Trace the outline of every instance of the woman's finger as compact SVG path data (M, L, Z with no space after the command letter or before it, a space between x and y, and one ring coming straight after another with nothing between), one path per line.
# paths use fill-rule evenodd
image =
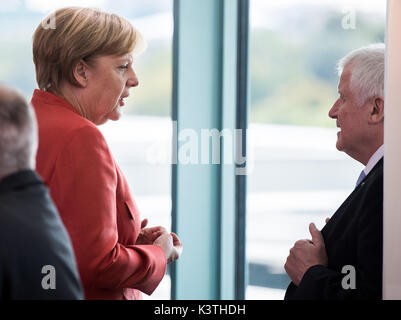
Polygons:
M176 246L182 246L182 244L177 235L173 232L169 233L171 234L173 241L173 245Z
M142 220L141 225L141 229L145 228L146 227L148 223L148 219L146 218Z

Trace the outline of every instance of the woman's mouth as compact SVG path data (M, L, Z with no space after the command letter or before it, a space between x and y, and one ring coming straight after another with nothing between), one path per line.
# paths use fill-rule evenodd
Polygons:
M119 106L124 106L125 104L125 103L124 99L128 97L129 95L130 94L125 94L121 96L119 100Z

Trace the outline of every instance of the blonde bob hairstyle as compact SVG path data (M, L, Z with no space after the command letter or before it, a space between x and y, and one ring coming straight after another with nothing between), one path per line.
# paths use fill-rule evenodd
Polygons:
M98 9L74 7L68 7L57 10L46 17L36 29L33 38L33 59L35 66L38 86L41 90L59 92L59 87L62 80L66 80L73 85L80 86L74 77L73 70L76 65L81 59L91 65L97 57L107 55L122 55L134 53L139 54L145 49L146 44L142 36L129 21L115 14L106 13ZM45 24L52 19L53 28Z

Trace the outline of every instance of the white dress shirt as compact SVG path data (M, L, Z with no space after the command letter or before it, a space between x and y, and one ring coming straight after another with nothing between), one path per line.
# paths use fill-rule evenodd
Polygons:
M382 157L384 156L384 143L382 146L378 148L376 152L372 155L363 171L367 177L368 174Z

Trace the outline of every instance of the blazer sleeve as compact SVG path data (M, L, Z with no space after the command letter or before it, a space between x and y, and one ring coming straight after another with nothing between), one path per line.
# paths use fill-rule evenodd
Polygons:
M310 267L304 275L298 287L291 283L289 288L288 295L288 299L300 299L311 300L325 299L329 300L358 299L381 299L382 295L382 241L383 193L383 183L382 179L377 179L374 184L366 193L361 201L361 205L357 213L359 216L357 221L356 266L355 264L356 285L356 289L344 289L342 285L342 280L347 275L320 265Z
M61 151L57 158L54 173L50 182L52 194L54 198L72 241L82 281L85 287L110 289L133 288L138 289L147 294L151 294L164 276L166 268L166 258L162 249L155 245L124 245L118 242L119 237L117 224L116 199L117 178L116 167L106 142L96 127L86 126L75 131Z

